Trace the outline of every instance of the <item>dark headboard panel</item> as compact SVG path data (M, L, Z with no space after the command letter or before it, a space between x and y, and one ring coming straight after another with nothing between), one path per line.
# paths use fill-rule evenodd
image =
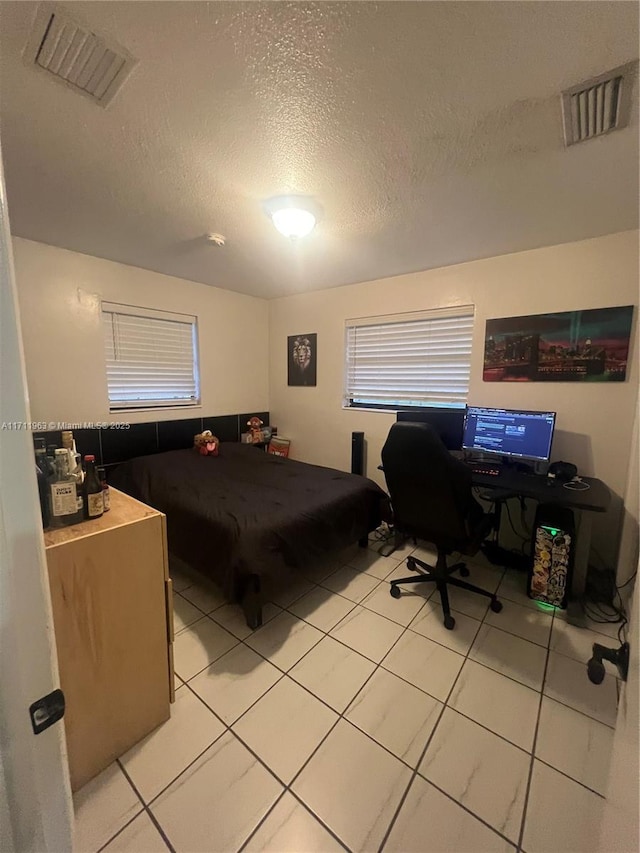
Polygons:
M73 429L77 449L82 455L91 454L95 455L97 464L105 466L114 465L132 458L171 450L189 448L193 446L193 436L207 428L222 441L240 442L240 433L248 430L246 424L250 417L257 415L265 424L269 426L269 412L255 412L199 418L133 424L127 429ZM33 437L44 437L46 442L61 445L61 431L49 431L33 433Z

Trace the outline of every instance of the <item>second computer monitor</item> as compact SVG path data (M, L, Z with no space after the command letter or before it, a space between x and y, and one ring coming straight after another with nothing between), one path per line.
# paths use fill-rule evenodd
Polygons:
M397 411L397 421L408 421L430 424L438 434L448 450L461 450L465 415L465 408L421 407L411 411Z
M489 453L516 459L539 461L549 461L556 417L556 412L521 411L468 406L462 444L463 449Z

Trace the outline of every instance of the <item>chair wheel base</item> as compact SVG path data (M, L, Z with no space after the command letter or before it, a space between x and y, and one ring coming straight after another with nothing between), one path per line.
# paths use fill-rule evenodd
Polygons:
M493 612L498 613L502 611L503 607L502 603L498 600L497 599L493 599L490 604L490 608Z
M448 615L444 617L444 627L448 630L452 630L455 626L455 618L450 615Z
M401 597L401 592L400 588L396 585L392 585L390 588L390 594L393 598L398 599Z
M462 566L459 570L459 575L462 577L468 577L470 574L469 570L466 566Z
M418 571L418 569L414 559L410 557L408 558L407 559L407 569L414 572Z

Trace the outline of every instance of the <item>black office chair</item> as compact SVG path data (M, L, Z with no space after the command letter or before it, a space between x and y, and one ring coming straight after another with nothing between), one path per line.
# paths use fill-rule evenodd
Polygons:
M399 585L407 583L435 583L440 595L446 629L453 629L455 621L450 612L447 585L458 587L490 598L492 611L501 612L502 605L494 594L452 576L457 570L463 578L470 575L464 561L447 566L447 556L454 552L470 556L475 554L494 526L495 516L484 512L472 494L471 471L465 464L451 455L431 426L423 423L399 422L392 426L382 450L382 464L391 500L394 524L398 532L406 537L427 540L437 547L437 563L432 566L412 556L407 557L408 570L426 572L421 575L391 581L390 593L395 599L401 596Z

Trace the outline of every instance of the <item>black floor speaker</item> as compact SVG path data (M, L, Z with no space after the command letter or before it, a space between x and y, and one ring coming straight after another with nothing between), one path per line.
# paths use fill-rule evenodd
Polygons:
M364 432L352 432L351 449L351 473L362 475L365 473L365 449Z

